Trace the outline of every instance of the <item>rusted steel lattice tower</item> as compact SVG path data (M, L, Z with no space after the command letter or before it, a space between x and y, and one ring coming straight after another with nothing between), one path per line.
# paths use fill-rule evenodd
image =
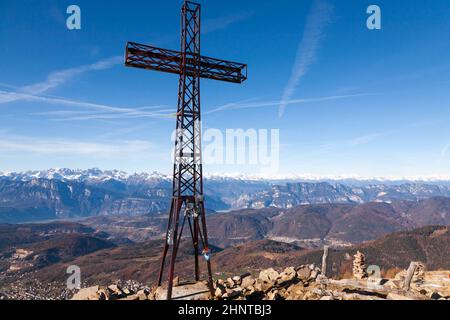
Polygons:
M173 180L173 196L159 276L158 285L162 284L166 259L171 248L169 264L167 299L171 299L177 253L187 221L195 253L195 280L200 281L199 258L200 248L207 264L209 290L213 291L212 276L206 224L206 214L204 204L201 131L200 79L204 78L235 83L241 83L247 79L247 65L243 64L201 56L200 45L201 26L200 21L201 10L200 5L186 0L182 5L181 21L182 25L181 38L181 51L175 51L129 42L126 49L126 66L178 74L180 78L179 83L174 167Z

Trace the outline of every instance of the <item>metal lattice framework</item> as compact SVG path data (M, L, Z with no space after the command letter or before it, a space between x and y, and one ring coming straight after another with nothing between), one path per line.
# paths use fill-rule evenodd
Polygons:
M126 63L128 66L145 69L166 72L176 74L180 74L180 66L182 58L182 52L171 50L130 42L127 45L127 50ZM200 77L203 78L230 82L235 83L243 83L247 78L247 65L239 63L202 56L200 58ZM186 71L188 75L193 75L195 71L195 59L188 54L186 60L187 66Z
M173 182L173 194L165 243L157 285L161 286L168 253L172 247L169 264L167 299L171 300L176 257L186 224L188 225L194 249L195 269L195 278L198 282L200 277L199 260L199 245L202 244L202 253L206 260L209 289L213 294L213 284L206 224L206 213L204 204L201 129L200 79L204 78L235 83L241 83L247 79L247 66L243 64L201 56L200 37L200 23L201 9L200 5L186 0L182 7L182 16L181 51L175 51L129 42L126 48L126 66L176 74L180 76L179 83Z

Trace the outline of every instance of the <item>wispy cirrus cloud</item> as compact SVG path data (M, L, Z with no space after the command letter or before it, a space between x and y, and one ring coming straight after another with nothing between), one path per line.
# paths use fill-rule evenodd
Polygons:
M93 71L105 70L120 64L123 62L123 57L115 56L115 57L104 59L92 64L82 66L63 70L54 72L48 75L47 79L45 81L28 86L23 87L21 91L26 93L35 94L39 94L44 93L65 83L71 79L75 77L88 72Z
M30 101L37 101L60 105L74 106L92 109L91 111L71 110L61 110L33 113L30 115L41 116L50 116L52 120L65 121L99 120L122 119L147 118L170 120L175 117L174 109L176 111L176 106L160 105L137 108L115 107L99 104L54 98L44 97L38 97L30 96ZM234 110L255 108L278 107L280 102L279 100L259 101L255 98L244 100L214 107L210 110L204 112L205 115ZM323 97L299 99L294 99L286 101L286 105L300 105L308 103L322 102L347 99L375 95L371 93L362 93L360 94L327 96Z
M163 109L156 111L152 112L148 112L138 107L135 111L115 112L109 112L99 113L88 111L67 110L44 112L32 113L33 116L38 116L49 117L49 120L56 121L78 121L101 120L126 119L149 118L157 119L166 120L172 119L175 115L169 113L174 109Z
M202 26L202 34L206 34L225 29L231 25L248 19L252 17L254 13L252 12L240 12L229 15L212 19L205 20Z
M441 149L441 160L445 159L445 158L450 150L450 143L446 145Z
M118 156L137 153L148 152L152 152L152 144L146 141L136 140L126 141L122 140L103 142L95 142L66 139L43 138L20 136L16 135L0 134L0 152L14 152L30 154L64 156L88 156L106 158L114 156Z
M340 150L345 148L349 148L360 147L371 143L392 134L392 132L379 132L357 136L349 139L330 142L320 145L319 150L322 152L329 152L338 149Z
M145 118L149 118L165 120L170 120L176 116L169 112L175 109L164 109L153 112L138 111L142 109L139 108L135 111L123 112L101 113L77 113L77 111L73 111L73 113L68 112L59 114L55 113L37 113L33 114L43 116L54 115L50 120L59 121L80 121L99 120L130 119Z
M2 97L9 102L16 101L39 102L41 103L63 105L61 106L73 106L94 109L101 111L107 111L114 112L127 111L120 108L96 103L85 102L74 100L58 97L39 95L25 93L11 92L0 91L0 97Z
M324 35L324 30L331 20L331 15L333 8L330 4L322 0L314 0L310 13L307 19L305 28L301 42L299 44L295 61L289 81L284 90L279 107L279 117L282 117L288 104L295 92L301 80L307 73L312 65L316 60L317 53Z
M14 87L7 84L0 84L3 88L4 87L12 90L8 91L0 90L0 104L10 103L19 101L36 102L61 106L83 108L91 111L69 110L63 110L46 112L31 114L43 116L45 115L52 116L57 120L84 120L145 117L158 118L165 118L169 117L169 112L174 111L166 106L154 106L137 108L119 107L96 103L87 102L47 95L47 92L68 82L73 78L92 71L97 71L109 69L122 63L123 57L117 56L101 60L95 63L53 72L48 75L44 81L22 87Z
M231 103L216 107L211 110L206 112L206 114L210 114L223 111L245 109L254 108L275 107L279 107L280 103L280 100L262 101L250 102L255 100L253 99L251 100L246 100L241 102ZM308 103L321 102L362 97L376 95L371 93L363 93L359 94L343 95L338 95L319 97L315 98L293 99L284 101L285 106L292 105L298 105Z
M30 97L40 95L45 93L64 84L75 77L91 71L105 70L115 66L121 63L124 58L117 56L101 60L95 63L53 72L49 74L45 80L34 84L18 88L13 92L0 91L0 103L7 103L22 100L30 99Z
M369 134L361 136L354 138L349 141L348 142L349 145L354 146L358 146L367 144L372 142L386 135L386 133L375 133L373 134Z
M50 116L57 120L68 120L78 121L82 120L107 119L134 118L171 118L170 114L175 109L162 105L135 108L123 107L118 107L102 104L80 101L57 97L38 95L34 95L22 93L0 91L0 98L2 97L8 101L19 101L36 102L59 106L83 108L88 110L61 110L33 113L30 115L39 116Z

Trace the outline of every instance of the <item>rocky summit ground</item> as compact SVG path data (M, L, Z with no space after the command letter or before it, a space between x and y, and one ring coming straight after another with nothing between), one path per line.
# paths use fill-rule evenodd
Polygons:
M188 284L178 283L178 278L174 282L173 299L180 300L450 300L450 271L442 271L426 272L414 276L409 290L405 290L403 286L406 270L399 273L392 279L385 279L370 277L359 279L351 279L335 280L328 278L322 274L319 268L312 264L295 267L289 267L280 272L271 268L262 270L257 277L253 277L249 274L215 281L214 286L214 295L210 294L207 284L202 282ZM166 287L146 288L136 285L132 288L115 284L107 287L94 286L80 290L73 296L73 300L166 300Z
M0 299L29 300L69 300L77 291L67 290L68 266L78 266L82 272L82 288L100 287L95 292L103 289L104 295L109 297L110 291L106 290L111 283L117 285L131 294L112 295L114 299L128 298L140 291L153 292L148 286L155 282L160 265L160 254L163 249L163 241L156 240L142 243L131 243L125 239L115 243L102 231L73 222L43 224L15 225L0 225ZM392 291L388 285L398 280L394 279L395 274L408 267L411 261L420 261L429 270L450 270L448 251L450 240L450 228L445 226L430 226L419 229L391 234L376 240L349 247L330 247L328 251L328 262L326 273L329 278L327 283L316 288L316 279L302 283L305 293L318 289L330 290L342 293L351 290L363 292L368 283L336 282L340 279L348 279L353 275L364 278L368 266L379 266L380 276L388 279L379 285L385 285L376 297L383 297ZM212 268L217 281L214 291L225 289L220 299L230 299L229 294L236 299L274 298L266 295L277 290L274 297L278 299L290 298L289 286L299 285L298 275L301 265L321 265L323 249L308 249L292 244L267 239L251 241L225 248L210 246L213 255ZM262 279L258 281L261 272L273 268L283 277L285 266L300 266L295 269L295 277L281 287L277 282L268 290L260 287ZM192 274L193 256L192 244L184 240L180 245L175 273L182 279L189 279ZM435 274L426 292L428 299L436 291L435 297L445 297L449 295L438 286L448 287L448 273ZM240 278L242 282L256 279L250 288L237 283L234 288L228 280L244 274L251 274ZM191 286L179 286L180 296L191 296L191 291L198 290ZM160 289L153 299L163 299L164 289ZM357 266L351 258L360 253ZM203 275L206 271L202 263L200 270ZM393 290L400 290L397 285ZM182 294L187 290L189 294Z

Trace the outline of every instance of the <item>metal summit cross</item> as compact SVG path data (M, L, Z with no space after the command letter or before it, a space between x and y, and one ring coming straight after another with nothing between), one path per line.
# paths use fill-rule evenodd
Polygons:
M181 35L181 51L175 51L129 42L126 48L126 66L176 74L180 76L179 84L174 166L173 181L173 195L158 282L161 287L166 259L170 248L171 252L169 266L167 299L171 300L173 286L175 263L184 228L187 222L189 227L194 249L195 269L195 280L199 281L200 277L199 262L199 242L201 242L202 253L207 263L208 281L209 289L213 295L213 284L206 223L203 187L203 179L201 133L200 79L203 78L242 84L247 78L247 65L238 63L201 56L200 49L200 17L201 13L200 4L184 1L182 8L181 17L182 30Z

